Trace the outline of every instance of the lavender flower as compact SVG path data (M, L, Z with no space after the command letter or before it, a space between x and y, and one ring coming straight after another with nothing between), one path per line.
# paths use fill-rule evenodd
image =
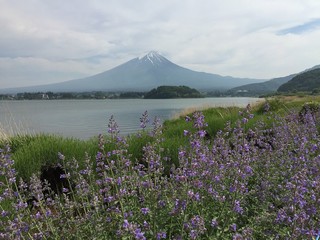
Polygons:
M196 112L193 114L194 124L194 128L197 129L201 129L207 126L207 124L204 119L204 116L202 112Z
M143 129L145 129L150 120L148 116L148 112L146 110L142 115L142 117L140 119L140 127Z
M216 228L218 225L218 221L216 219L212 219L211 222L211 224L210 224L212 228Z
M138 229L135 229L134 234L135 239L140 240L144 240L147 238L144 236L144 232L142 232L140 228L136 228Z
M230 231L236 232L237 230L237 225L234 223L230 225Z
M7 239L51 239L70 236L70 232L79 238L87 236L88 232L94 232L96 238L125 239L198 239L202 238L251 239L287 238L298 239L308 239L317 236L319 229L318 217L320 202L320 138L318 130L320 126L320 112L307 113L300 117L294 111L283 117L272 116L274 120L270 125L259 121L251 130L246 123L254 116L249 105L242 113L237 124L227 123L225 129L219 131L210 141L205 141L206 131L206 124L203 113L197 112L190 117L185 117L192 129L185 129L187 143L183 143L176 152L179 162L170 162L170 156L165 155L172 149L164 149L162 128L158 119L155 128L142 150L141 155L132 157L126 137L118 136L119 131L113 115L109 124L111 136L106 142L100 135L95 162L86 155L84 161L68 160L60 153L58 155L64 168L71 170L61 176L74 183L74 187L64 187L62 194L54 196L47 193L46 184L40 181L36 176L17 183L17 172L9 148L0 149L0 238ZM147 113L145 112L141 121L143 130L147 123ZM13 205L12 209L3 208L8 201ZM34 202L32 208L28 205L30 197Z
M145 215L147 215L149 212L150 211L149 208L141 208L141 212Z
M115 138L117 137L120 131L119 130L117 122L115 120L113 115L112 114L109 120L108 127L108 133L111 134L112 137Z
M157 233L157 238L155 239L159 240L162 239L166 239L167 235L166 236L166 232L162 231L162 232Z
M240 205L240 201L239 200L235 200L234 203L234 211L239 214L243 214L243 209Z
M265 102L265 105L264 103L263 109L265 113L269 112L271 107L270 106L269 102Z

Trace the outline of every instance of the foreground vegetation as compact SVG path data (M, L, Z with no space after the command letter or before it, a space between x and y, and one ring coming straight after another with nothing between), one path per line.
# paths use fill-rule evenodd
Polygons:
M316 99L291 98L271 99L261 105L244 109L234 108L221 108L209 109L202 112L193 112L177 119L165 122L162 127L158 119L154 119L151 130L147 127L149 123L147 112L142 115L140 122L142 130L139 134L126 137L120 136L115 119L111 118L108 125L108 135L86 141L45 135L13 137L3 142L0 154L0 239L61 239L82 239L86 238L105 239L315 239L320 232L320 109ZM55 181L44 174L48 168L59 170L59 176Z

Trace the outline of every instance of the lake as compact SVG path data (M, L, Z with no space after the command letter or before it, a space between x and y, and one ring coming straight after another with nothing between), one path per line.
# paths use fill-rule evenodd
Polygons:
M200 98L198 99L116 99L94 100L41 100L19 101L0 101L0 129L8 134L27 133L52 133L62 135L68 137L74 137L82 139L87 139L102 133L106 133L109 120L112 114L120 127L120 133L125 135L136 132L140 126L140 117L147 110L152 123L155 116L159 117L162 121L174 117L182 111L189 108L200 109L208 107L225 106L245 106L249 103L253 103L262 100L257 98Z

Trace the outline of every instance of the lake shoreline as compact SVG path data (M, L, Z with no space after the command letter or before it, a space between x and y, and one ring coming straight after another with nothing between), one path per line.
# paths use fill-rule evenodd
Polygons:
M97 100L89 99L77 100L73 99L67 100L18 100L0 101L0 123L4 129L8 129L10 133L49 133L61 135L67 137L74 137L82 139L87 139L107 131L107 125L109 118L113 115L119 126L121 134L125 135L133 133L138 131L140 124L139 120L142 114L147 110L151 121L156 117L160 118L163 121L171 119L189 109L200 110L213 107L226 107L235 106L244 107L249 103L253 104L262 100L261 98L202 98L192 99L102 99Z

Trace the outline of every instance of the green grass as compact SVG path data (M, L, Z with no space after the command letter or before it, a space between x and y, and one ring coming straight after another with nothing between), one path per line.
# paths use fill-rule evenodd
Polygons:
M96 137L88 140L81 140L46 134L37 134L35 135L18 135L7 138L0 139L0 147L8 142L11 147L16 170L18 171L18 176L27 179L34 173L40 172L41 168L54 165L60 162L58 155L58 151L65 155L67 161L76 158L80 165L84 162L86 152L94 160L96 154L98 150L98 141ZM188 130L192 129L191 123L184 120L186 115L192 116L192 114L182 115L175 119L165 121L163 125L163 141L160 146L166 149L166 154L171 160L167 165L178 164L178 155L179 147L186 145L189 139L183 135L184 130ZM227 122L231 122L231 126L235 126L236 122L242 119L238 112L244 110L238 107L228 107L226 108L219 107L207 109L202 111L208 124L206 130L208 134L208 140L213 139L217 132L224 129ZM312 96L306 96L302 97L296 96L277 96L266 100L269 104L272 111L281 115L293 110L299 111L305 102L312 102L316 103L320 102L320 97ZM134 161L141 161L143 156L143 147L149 142L154 141L145 131L140 134L133 134L127 138L128 148L128 152ZM247 125L248 128L252 127L257 121L263 121L271 124L272 119L267 119L263 111L264 103L260 103L252 107L252 112L255 116ZM108 148L112 149L112 143ZM109 150L105 149L106 153Z
M93 138L85 141L72 138L65 138L60 136L45 134L39 134L35 135L19 135L8 138L0 139L0 148L9 143L12 147L12 158L15 162L14 167L18 173L18 177L22 177L27 182L32 174L40 172L43 168L62 163L58 156L59 151L65 156L65 161L70 163L68 168L72 168L74 161L70 161L76 159L81 167L84 163L87 152L94 162L97 151L99 151L97 138ZM188 141L191 139L183 135L184 130L197 131L192 129L192 122L185 122L185 114L175 119L165 121L161 138L163 140L159 145L166 151L160 156L168 156L170 160L164 164L166 170L163 174L168 174L171 164L178 164L178 152L180 147L188 146ZM207 141L213 140L218 131L224 129L227 122L230 122L232 128L244 117L238 114L245 109L235 107L227 108L214 108L202 110L208 125L205 130L208 132ZM110 140L109 136L105 136L106 142L104 145L106 153L115 149L127 150L123 156L124 158L129 157L132 161L143 162L144 153L143 148L150 143L158 143L154 138L149 135L147 131L143 131L138 134L133 134L125 139L128 146L120 146ZM310 103L318 110L320 98L308 97L291 97L279 97L266 99L270 106L271 111L279 115L284 115L291 111L301 111L305 103ZM253 128L258 121L262 121L267 124L272 124L274 120L271 114L266 115L264 112L264 102L254 106L251 112L256 116L245 125L245 129ZM247 200L252 209L260 205L254 193ZM241 224L250 225L254 226L255 223L248 223L253 216L258 213L259 207L257 211L252 210L250 218L240 219ZM249 183L249 186L255 187L259 181L259 175L254 175ZM12 202L1 202L2 209L9 210L13 207ZM216 205L208 206L206 212L215 212L215 208L220 209L222 208ZM270 226L269 218L265 217L263 225ZM199 208L199 215L207 215L200 212L204 209L204 205ZM255 234L265 237L264 232ZM151 202L155 202L155 199L150 195ZM227 223L231 217L225 216ZM278 166L273 166L275 170L279 171ZM257 172L261 168L257 164ZM95 231L91 231L89 235L93 235ZM115 154L114 160L120 155ZM284 181L279 178L279 183ZM187 116L193 116L190 112ZM283 166L285 170L288 166ZM213 202L211 200L208 205Z
M12 151L13 158L15 162L15 167L19 177L25 179L29 179L33 173L39 173L43 167L55 165L61 163L58 157L58 152L61 152L65 156L67 160L74 158L78 160L80 165L85 156L86 151L91 156L95 156L98 149L96 140L92 139L87 141L84 141L72 138L64 138L60 136L45 134L39 134L37 135L23 135L12 137L9 141Z
M35 135L17 135L10 138L11 139L0 140L0 148L7 144L9 144L12 151L12 157L15 162L15 168L18 174L18 177L26 180L30 178L33 173L40 173L41 169L59 164L63 164L57 155L60 151L65 157L66 161L71 161L74 157L78 162L80 167L84 164L86 152L90 157L94 161L96 155L99 150L98 145L98 138L95 137L88 140L81 140L74 138L67 138L50 134L37 134ZM142 149L147 143L152 141L152 137L147 134L147 132L142 132L138 135L134 134L127 138L128 148L128 152L132 157L133 160L137 162L142 161L143 153ZM105 152L113 150L115 145L111 142L105 147ZM108 135L104 137L108 140Z
M131 159L136 162L141 162L143 157L143 152L142 150L145 145L149 142L153 141L152 137L146 132L142 132L139 134L135 134L128 136L127 140L128 148L128 153L133 156L132 157Z
M179 118L165 121L163 125L164 126L163 133L164 142L162 143L162 147L168 151L167 154L171 158L171 163L178 164L178 152L180 147L184 146L189 142L188 138L184 134L184 130L189 130L193 128L190 122L186 122L185 117L187 116L180 116ZM224 129L227 121L234 123L239 119L239 114L240 108L232 107L228 108L215 108L207 109L202 111L205 117L205 121L209 124L206 130L208 134L208 138L213 138L218 131ZM190 116L193 114L186 114Z
M178 148L186 144L189 139L183 135L183 131L186 130L191 129L190 123L186 122L185 118L188 114L190 117L193 113L182 115L175 119L164 121L164 139L163 146L165 149L169 149L172 162L176 164L178 163ZM238 113L244 109L237 107L229 107L225 108L219 107L216 108L211 108L203 110L202 111L205 117L205 121L209 124L206 130L210 139L213 139L217 132L225 128L228 121L233 128L242 117ZM266 99L270 106L270 111L276 114L281 115L287 114L291 111L299 111L306 102L320 103L320 96L278 96L276 97ZM268 118L264 112L265 101L252 106L252 112L254 114L254 118L247 123L247 128L251 128L259 121L263 121L268 126L273 123L273 118Z

